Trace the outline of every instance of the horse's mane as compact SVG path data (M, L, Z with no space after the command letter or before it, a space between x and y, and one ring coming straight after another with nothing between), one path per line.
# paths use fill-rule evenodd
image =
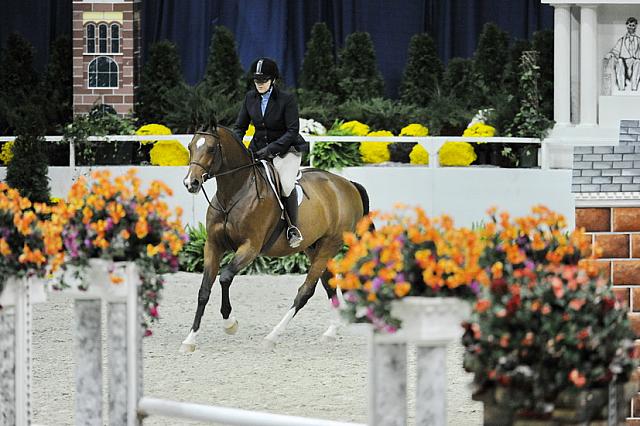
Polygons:
M251 156L251 154L247 147L245 146L243 142L230 128L226 126L219 125L216 127L226 130L230 135L233 140L237 142L248 156Z

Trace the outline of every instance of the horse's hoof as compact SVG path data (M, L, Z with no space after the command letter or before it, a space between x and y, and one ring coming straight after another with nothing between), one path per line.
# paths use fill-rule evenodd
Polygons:
M274 340L267 338L266 337L263 341L263 348L267 351L274 351L275 349L276 342Z
M233 320L229 325L225 324L223 324L223 329L226 334L231 335L235 334L238 330L239 325L237 320L233 319Z
M190 353L194 352L196 348L196 344L182 343L180 348L180 352L183 353Z

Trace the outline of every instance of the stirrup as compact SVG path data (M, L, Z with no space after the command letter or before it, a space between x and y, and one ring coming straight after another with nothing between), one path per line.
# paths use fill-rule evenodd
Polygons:
M287 228L287 237L289 245L292 248L296 248L300 245L303 240L303 239L302 235L300 231L297 227L292 225Z

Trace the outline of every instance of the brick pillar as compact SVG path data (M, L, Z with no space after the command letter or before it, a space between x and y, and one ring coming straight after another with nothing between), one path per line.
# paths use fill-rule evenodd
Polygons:
M636 337L640 339L640 201L636 207L576 208L576 227L584 227L591 242L603 250L600 259L593 261L610 279L618 300L630 309L629 318ZM630 417L627 422L628 425L640 426L640 394L633 399L630 409Z
M134 90L138 80L140 61L140 16L141 4L140 0L119 0L96 3L73 0L73 70L74 114L82 114L88 112L95 103L102 103L112 105L121 116L132 112L135 103ZM90 87L89 78L89 69L90 63L99 57L107 57L117 65L118 72L116 85L112 87ZM90 52L87 47L86 27L91 24L96 25L96 35L98 34L98 25L106 24L108 29L107 34L107 46L105 50L100 49L97 37L95 52ZM118 25L119 39L118 51L112 51L111 41L112 37L111 25Z

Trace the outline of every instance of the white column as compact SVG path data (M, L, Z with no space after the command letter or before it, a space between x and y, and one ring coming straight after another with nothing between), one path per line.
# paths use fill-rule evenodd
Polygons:
M597 121L598 84L597 35L597 6L593 5L580 5L580 115L580 126L597 126Z
M570 89L571 79L571 69L570 65L571 57L571 18L570 5L566 4L554 4L554 11L554 119L557 126L566 126L570 124L570 113L571 93Z

